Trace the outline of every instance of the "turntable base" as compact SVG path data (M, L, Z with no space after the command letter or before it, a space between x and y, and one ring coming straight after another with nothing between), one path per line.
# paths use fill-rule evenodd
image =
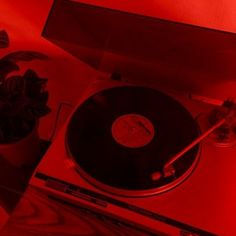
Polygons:
M31 236L40 235L57 236L59 231L62 236L82 236L86 235L90 236L99 234L105 236L115 236L118 234L123 233L128 236L150 236L151 234L140 229L132 227L117 220L97 214L97 213L81 207L76 207L54 199L50 199L47 195L38 190L33 187L29 187L24 194L21 200L9 219L6 225L0 231L0 236L26 235ZM165 234L158 234L161 235Z
M200 130L196 122L188 111L177 101L173 98L155 89L139 86L121 86L103 90L91 96L78 106L71 117L67 128L66 139L65 141L68 155L74 163L77 171L81 175L88 181L100 189L121 196L132 196L137 197L151 195L166 191L178 185L188 177L196 166L198 160L199 146L194 147L179 160L173 166L175 173L169 177L163 178L157 181L153 181L151 177L152 173L160 171L166 161L170 159L176 152L182 149L194 140L199 135Z
M91 209L99 213L145 229L154 232L160 232L164 235L189 235L185 233L190 233L197 236L202 235L220 235L225 236L232 235L236 235L235 218L236 220L236 189L235 185L236 171L235 146L225 148L216 146L206 140L201 144L199 160L193 171L184 181L167 191L161 193L144 195L134 195L130 196L123 194L117 194L113 192L95 184L89 179L76 167L76 163L68 154L68 148L65 141L68 125L71 120L71 116L69 120L63 127L52 145L38 167L32 179L30 184L55 197L71 203ZM165 92L173 97L195 117L200 113L205 112L212 108L210 106L189 100L188 97L181 94ZM79 106L94 93L90 91L78 103ZM98 88L95 92L104 91L104 84L99 91Z

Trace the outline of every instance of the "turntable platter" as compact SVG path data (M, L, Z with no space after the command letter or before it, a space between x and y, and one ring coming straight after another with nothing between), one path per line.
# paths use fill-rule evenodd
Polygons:
M199 129L197 124L189 112L177 101L171 97L154 89L138 86L124 86L104 90L93 95L81 104L75 111L72 116L67 129L66 141L68 153L74 162L77 170L82 176L92 184L103 190L116 194L124 196L141 196L159 193L175 187L190 175L197 163L198 158L199 146L193 148L174 164L175 174L166 178L162 178L157 181L151 179L151 173L162 170L164 163L183 148L193 141L199 134Z

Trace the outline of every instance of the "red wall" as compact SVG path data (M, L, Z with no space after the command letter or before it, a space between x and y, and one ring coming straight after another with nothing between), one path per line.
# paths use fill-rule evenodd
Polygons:
M200 0L196 1L184 0L130 0L121 0L117 1L111 0L71 0L81 2L90 3L107 7L117 9L139 13L152 16L157 16L161 18L198 25L234 32L236 32L236 1L232 0ZM14 19L20 22L27 23L25 30L30 28L40 31L43 25L48 12L53 1L51 0L22 0L18 1L12 0L0 0L0 21L12 21L7 24L17 24L17 22L13 23Z
M156 16L164 19L168 19L180 22L183 22L211 28L219 29L232 32L236 32L236 1L232 0L200 0L196 1L186 0L134 0L121 0L117 1L111 0L72 0L75 1L95 4L97 5L106 6L110 8L118 9L130 12L138 13L151 16Z

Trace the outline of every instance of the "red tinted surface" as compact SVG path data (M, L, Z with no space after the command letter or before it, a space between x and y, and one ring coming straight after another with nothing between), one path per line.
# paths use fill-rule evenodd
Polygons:
M49 137L51 129L55 120L55 112L59 102L63 101L76 102L79 95L87 85L89 81L96 73L86 65L71 56L57 47L48 42L40 36L50 8L53 1L45 0L23 0L19 1L13 0L0 0L0 18L1 28L8 30L11 40L11 48L0 52L1 55L7 52L24 48L38 50L47 54L52 58L48 63L38 62L30 64L22 63L22 69L32 67L36 69L44 76L49 78L49 90L51 91L50 102L53 111L42 123L40 128L44 137ZM94 1L90 0L81 2L93 3L115 9L123 10L127 12L140 13L140 14L178 21L232 32L236 32L236 2L227 0L223 1L206 0L196 1L166 1L138 1ZM202 78L197 84L206 95L209 93L220 98L224 98L230 96L235 96L235 74L231 75L227 81L221 80L211 80L207 82L209 77L203 74L199 74L197 69L194 78ZM229 175L223 180L221 174L221 165L218 170L219 175L215 176L215 180L211 179L214 182L225 182L226 189L232 187L232 180L234 180L235 165L232 164L228 171ZM229 47L227 54L231 58L223 58L219 55L211 59L227 68L233 68L232 59L236 57ZM220 210L227 215L226 221L232 221L231 215L231 210L229 206L219 205ZM194 87L197 83L192 83L192 70L187 70L185 80L189 84L188 88ZM174 63L165 71L169 71L169 77L174 78L173 75L179 74L179 71L173 73ZM220 199L228 199L224 192L219 192ZM149 81L143 76L141 82L149 84ZM186 203L190 208L193 207L189 198ZM156 87L157 81L152 79L151 84ZM197 191L201 192L201 188L192 191L193 196ZM206 199L209 201L217 202L217 198L213 199ZM208 205L206 200L206 205L202 206L203 210ZM133 64L127 58L127 64ZM194 60L189 62L194 67ZM178 86L178 82L173 81L174 85ZM215 171L217 168L209 164ZM202 194L199 198L206 198ZM104 63L109 66L108 60ZM219 214L216 208L214 213ZM185 91L185 86L180 88ZM206 87L203 80L206 80ZM228 155L232 155L231 150ZM55 166L55 162L50 168ZM16 179L16 177L11 177L11 179ZM175 203L170 202L170 206ZM91 21L94 19L86 19ZM234 199L229 199L233 202Z
M229 96L234 96L235 80L236 34L223 32L200 27L160 20L158 14L151 17L147 17L148 14L136 15L137 11L123 12L102 7L101 4L97 7L76 1L71 1L61 0L56 2L52 10L43 33L43 36L85 62L99 70L109 72L116 70L120 71L130 81L144 83L155 86L159 85L163 85L170 88L192 92L203 93L209 96L224 99ZM222 90L222 86L228 89ZM94 19L89 22L88 19Z
M148 16L152 16L160 18L202 26L208 27L210 28L219 29L227 31L236 32L236 13L236 3L231 0L201 0L197 1L179 0L174 1L170 0L135 0L137 1L129 0L122 0L118 1L108 0L73 0L71 1L89 3L93 5L102 6L107 7L112 9L116 9L128 12L136 13Z

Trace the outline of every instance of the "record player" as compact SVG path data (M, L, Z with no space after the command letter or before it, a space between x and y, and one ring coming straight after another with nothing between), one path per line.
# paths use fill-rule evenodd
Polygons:
M103 215L115 218L155 235L235 235L236 203L236 185L233 180L236 176L236 166L235 155L236 151L234 127L225 135L225 130L212 133L183 154L170 167L166 173L162 168L174 156L195 140L211 126L210 122L227 102L213 99L216 94L212 93L207 98L201 95L188 96L194 93L203 94L210 90L208 86L212 81L212 76L217 86L236 76L232 63L236 50L236 36L231 34L130 14L77 2L59 0L54 3L43 33L44 36L89 64L98 70L103 72L103 76L99 76L78 100L76 107L37 168L31 180L30 184L56 197L80 206L84 206ZM156 76L158 81L154 85L145 81L132 83L133 78L153 78ZM234 94L230 86L228 91L217 94L219 98L227 99ZM120 37L116 30L126 34L127 41L119 45ZM92 13L98 18L93 23L83 20ZM118 19L125 19L127 26L120 27ZM69 28L76 23L81 30L75 31ZM63 23L59 25L62 31L55 26L63 17ZM147 30L142 37L137 37L141 30ZM125 77L126 82L120 80L119 72ZM190 83L188 75L191 71L193 78ZM71 15L66 14L62 17L65 10L70 11ZM218 61L227 58L227 64ZM202 83L205 77L209 78L204 85ZM192 61L188 61L191 56L195 57ZM120 71L111 75L111 71ZM113 24L111 28L108 18ZM221 55L221 59L214 58ZM167 52L169 56L163 57ZM98 28L103 26L103 31Z

